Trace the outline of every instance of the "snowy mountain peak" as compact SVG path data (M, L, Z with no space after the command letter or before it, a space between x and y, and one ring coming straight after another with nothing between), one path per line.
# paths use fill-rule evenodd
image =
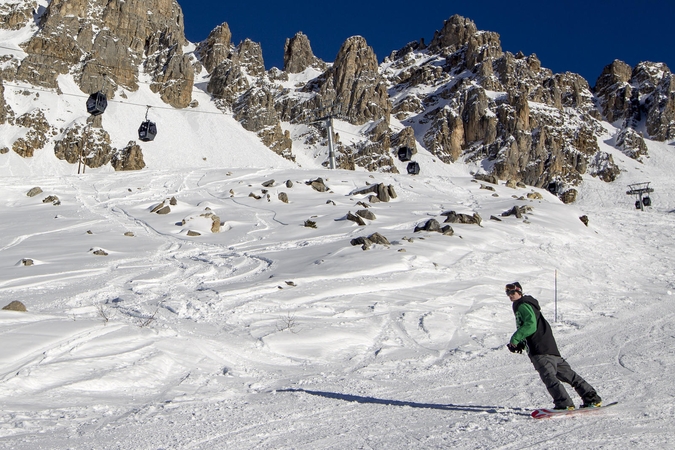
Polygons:
M275 154L293 164L327 165L328 141L324 118L334 117L335 160L339 168L398 173L397 152L403 146L425 154L440 167L462 161L474 164L501 179L511 179L555 191L565 202L574 201L585 173L611 182L619 171L611 153L601 149L600 141L610 141L624 154L637 158L646 155L645 138L671 140L675 129L673 102L675 86L667 66L643 62L630 73L621 63L613 63L599 79L594 91L582 77L573 73L554 74L535 56L503 52L498 34L479 30L470 19L455 15L446 21L428 45L414 41L379 63L365 39L357 35L346 40L332 64L325 64L313 57L309 38L300 32L286 43L287 71L265 70L260 45L247 39L233 46L228 24L219 25L202 44L190 44L185 40L180 5L171 0L107 2L81 0L74 2L55 1L39 5L31 2L2 3L3 88L0 92L0 130L7 150L31 159L43 151L72 163L81 158L88 167L108 167L115 154L126 155L134 145L132 119L106 118L118 113L141 117L141 107L163 119L160 135L168 133L164 152L177 155L191 151L174 143L188 140L195 148L224 147L235 165L239 157L229 136L246 134L274 152L266 159L277 160ZM101 90L115 106L104 116L84 121L73 95L81 97ZM47 90L34 106L20 101L22 91ZM214 124L209 130L187 135L197 122ZM145 143L135 153L152 168L158 168L145 153ZM44 100L52 97L65 111L57 114ZM44 120L35 120L34 107L41 109ZM230 130L231 118L240 124L240 129ZM200 159L214 161L208 150ZM115 168L143 166L118 164Z

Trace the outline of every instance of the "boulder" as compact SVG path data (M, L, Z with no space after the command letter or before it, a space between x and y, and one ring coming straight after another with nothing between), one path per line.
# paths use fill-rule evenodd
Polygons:
M375 244L384 245L391 245L387 238L379 233L374 233L367 237L369 241Z
M477 212L472 215L457 213L454 211L450 211L441 213L441 215L446 217L445 223L475 224L481 225L482 219L481 217Z
M28 191L26 195L29 197L34 197L44 192L43 191L40 187L34 187Z
M364 210L357 210L356 214L361 217L368 220L376 220L376 217L374 213L367 209L362 209Z
M26 312L26 308L24 304L22 302L18 301L12 301L7 305L2 308L2 310L15 311L22 312Z
M422 225L419 225L415 227L414 232L425 231L439 232L441 231L441 227L439 222L435 219L430 219Z
M349 212L346 217L347 219L356 223L361 226L365 226L366 224L365 222L360 216L352 214L353 213Z
M325 184L323 179L321 178L317 178L317 179L306 182L307 185L309 185L315 190L319 192L325 192L329 191L329 189Z

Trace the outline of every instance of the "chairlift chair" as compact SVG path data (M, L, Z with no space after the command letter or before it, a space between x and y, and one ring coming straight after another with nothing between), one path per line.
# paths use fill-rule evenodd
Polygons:
M414 175L418 175L420 172L420 167L418 163L413 161L408 164L407 169L408 174Z
M139 136L139 140L146 142L154 140L154 139L157 134L157 129L156 124L148 119L148 112L151 106L147 106L145 117L145 121L140 125L138 132Z
M643 205L648 207L651 206L651 200L649 196L645 196L642 200Z
M98 92L91 94L87 101L86 105L88 113L94 116L102 115L107 107L107 100L106 95L99 91Z
M413 153L412 149L409 147L400 147L398 151L398 156L399 160L403 162L410 161L412 157Z
M157 128L155 123L151 121L147 120L143 122L139 128L138 132L139 136L139 140L146 142L153 141L157 133Z

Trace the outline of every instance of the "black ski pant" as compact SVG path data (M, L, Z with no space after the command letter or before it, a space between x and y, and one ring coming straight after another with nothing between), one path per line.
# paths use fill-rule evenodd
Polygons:
M564 408L575 405L561 382L569 383L582 399L591 398L596 391L583 378L573 371L569 364L560 356L548 355L529 355L530 359L545 385L554 402L555 408Z

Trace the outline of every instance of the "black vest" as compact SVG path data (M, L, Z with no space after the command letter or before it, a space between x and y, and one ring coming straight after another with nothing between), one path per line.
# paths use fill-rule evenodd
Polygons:
M560 354L549 323L546 320L541 313L540 307L536 299L527 295L512 303L514 315L521 304L526 303L530 305L534 311L536 319L536 325L537 329L534 334L527 338L526 341L529 348L529 354L534 355L551 355L560 356Z

